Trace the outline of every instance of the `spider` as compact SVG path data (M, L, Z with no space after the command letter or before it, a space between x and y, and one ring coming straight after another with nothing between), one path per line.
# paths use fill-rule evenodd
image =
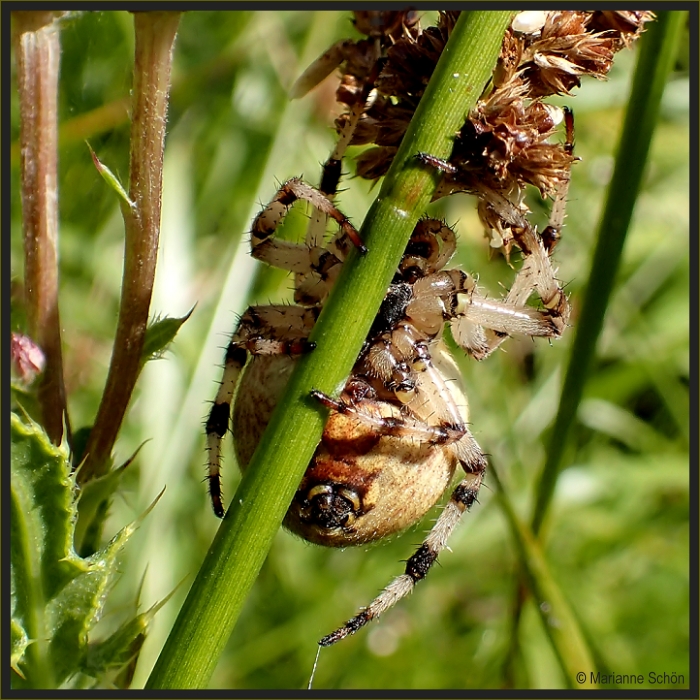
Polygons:
M488 461L470 431L468 406L457 366L441 337L447 324L456 343L477 360L486 358L510 335L558 338L566 328L570 305L552 269L550 254L564 218L563 195L555 200L546 237L539 234L519 210L503 198L494 197L490 204L511 227L524 259L510 291L501 301L484 295L471 274L446 267L455 249L455 232L442 221L426 217L418 222L345 387L337 398L315 391L311 393L329 412L323 435L285 517L284 527L310 542L333 548L374 542L414 525L440 500L458 469L464 474L423 543L408 560L404 573L396 578L363 610L318 643L326 647L352 634L404 598L429 571L462 516L477 499ZM295 274L295 305L250 306L242 316L227 348L222 380L206 424L210 494L216 516L224 517L220 483L221 444L231 421L235 434L235 450L240 467L246 469L297 358L315 347L307 338L352 246L363 249L357 230L325 194L297 178L287 180L254 220L250 237L253 257ZM296 200L304 200L338 224L338 230L325 245L308 232L305 243L282 241L274 233ZM422 163L450 172L447 163L419 154ZM541 298L541 309L526 304L533 291Z

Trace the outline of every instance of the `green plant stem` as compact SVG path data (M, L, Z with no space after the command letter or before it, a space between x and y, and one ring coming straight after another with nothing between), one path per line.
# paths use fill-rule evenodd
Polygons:
M416 223L430 201L440 176L416 162L414 155L422 150L446 159L452 150L452 137L462 125L467 112L474 106L494 67L505 30L512 12L465 12L457 24L377 198L366 217L361 234L370 251L364 258L352 252L310 338L318 344L312 354L300 360L232 501L232 505L219 530L148 681L147 688L205 688L263 562L322 433L326 414L308 395L312 388L336 395L347 378Z
M517 515L499 479L495 465L490 463L490 473L496 487L501 506L507 518L529 590L532 594L545 629L560 664L569 687L586 688L595 687L590 674L595 668L592 656L577 620L550 569L540 543L534 534Z
M120 200L125 226L125 256L118 324L106 386L86 450L87 459L77 476L82 484L108 471L110 455L142 366L141 359L155 274L160 227L163 156L173 44L181 13L171 12L139 12L134 14L135 49L130 159L130 178L129 197L132 207Z
M38 397L44 428L54 444L61 444L65 424L69 442L70 432L64 381L58 298L58 189L57 177L58 159L57 144L58 140L57 109L60 56L60 37L56 22L62 12L15 12L12 17L17 60L17 73L20 111L21 183L25 261L25 298L29 335L45 354L45 366L38 388Z
M652 23L642 39L629 102L616 158L616 164L597 234L597 242L592 264L554 425L547 448L545 464L537 486L531 529L538 535L548 513L569 434L581 400L619 265L626 236L641 183L650 144L658 116L663 91L677 53L677 43L687 15L683 12L660 12L656 23Z

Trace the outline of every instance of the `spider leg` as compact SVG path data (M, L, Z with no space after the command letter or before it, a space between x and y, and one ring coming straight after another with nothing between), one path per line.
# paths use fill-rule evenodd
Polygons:
M356 632L369 622L375 619L413 591L416 584L425 577L441 551L446 547L447 541L457 525L461 517L476 500L483 476L483 471L470 478L465 479L457 486L435 524L422 544L407 562L405 573L395 578L368 606L338 629L319 640L319 646L329 646Z
M390 417L377 415L362 410L351 403L343 400L337 400L324 393L313 389L309 394L327 408L343 415L350 415L355 419L373 428L378 435L396 437L410 437L430 445L445 445L453 443L461 439L464 434L464 427L460 425L453 425L446 422L438 425L431 425L409 417Z
M232 402L241 373L249 355L298 355L311 351L315 346L307 340L320 309L294 306L273 305L271 306L249 307L243 315L226 351L223 375L206 423L206 435L208 455L208 478L210 495L214 512L220 519L225 515L221 493L221 444L229 426Z
M483 359L495 349L507 337L514 334L549 337L557 337L564 328L556 314L548 310L541 311L521 303L515 303L508 300L494 300L479 294L474 277L459 270L454 269L434 273L418 280L413 286L413 297L405 307L406 315L416 327L431 335L440 332L445 321L449 321L455 341L477 359Z
M550 219L546 228L542 231L541 236L548 253L551 254L559 239L565 218L567 199L570 181L570 176L562 180L557 192L550 215ZM566 129L566 140L563 147L568 154L573 154L574 146L574 119L572 110L568 107L564 107L564 117Z
M456 236L454 230L443 221L428 217L424 217L418 221L409 241L399 266L399 270L405 280L411 281L414 276L420 276L429 272L440 270L445 266L456 250Z
M452 316L451 329L455 341L476 359L481 360L488 356L505 340L512 335L523 335L533 337L559 337L565 326L561 316L527 306L513 304L505 300L495 300L473 293L467 298L462 298L457 304L458 312Z
M363 255L367 250L361 240L357 231L347 218L324 193L295 177L283 184L270 202L254 219L251 232L251 253L255 258L274 266L295 273L295 302L307 306L313 306L322 302L330 290L348 251L354 246ZM291 207L298 200L307 201L320 213L335 220L341 229L334 239L335 246L327 248L309 243L296 243L279 239L273 235Z
M564 319L568 319L569 307L565 296L555 276L548 250L541 237L530 224L526 218L514 205L498 192L489 189L484 196L501 217L511 226L514 240L521 249L525 259L506 298L506 302L517 305L524 305L533 290L537 292L546 309ZM556 230L560 229L563 221L563 208L568 187L560 187L553 208L555 220L553 226Z
M284 242L273 238L273 234L292 205L299 199L309 202L317 209L336 221L345 235L362 254L367 251L357 231L344 214L319 190L305 183L300 178L292 178L281 186L271 201L254 219L251 232L252 256L281 268L293 271L302 271L285 263L285 256L274 256L275 251L285 247L279 245ZM307 249L307 245L287 244L293 248Z
M290 99L297 99L302 97L326 78L336 68L343 62L348 50L355 42L349 39L339 41L330 47L309 66L295 82L290 90L289 95Z
M556 242L562 224L564 204L568 187L561 186L553 207L553 223L545 229L548 233L546 238L540 236L516 207L499 193L489 190L489 201L502 218L511 226L513 238L522 251L524 260L506 297L502 300L492 300L479 294L475 285L456 290L451 311L453 336L458 343L477 359L483 359L491 353L510 335L525 335L535 337L559 337L567 327L570 310L569 302L556 276L549 253ZM540 310L526 305L533 291L537 293L544 308Z
M485 187L479 194L511 228L514 242L519 246L525 259L505 300L506 304L511 307L524 307L533 291L537 293L545 308L544 314L551 322L553 332L548 335L559 337L566 327L570 312L570 306L561 286L556 278L556 273L552 265L550 255L559 239L564 220L571 173L567 171L567 176L560 181L552 207L548 224L542 234L538 234L518 208L501 194ZM566 130L565 150L571 157L574 147L574 124L572 111L568 108L564 110ZM489 352L501 343L502 339L492 339ZM532 333L525 332L530 335L540 335Z
M331 154L324 164L319 189L331 202L337 193L342 171L342 161L351 142L361 118L365 112L370 91L373 87L379 72L378 60L381 52L381 47L379 39L375 39L371 44L369 60L367 61L372 67L364 78L360 88L353 97L343 125L339 132L339 137ZM307 245L321 246L326 230L328 214L318 210L315 216L311 219L307 230L306 239ZM352 46L345 44L342 48L343 54L343 59L351 56ZM351 99L345 96L345 100Z
M432 342L429 353L425 346L417 345L416 359L413 364L416 380L416 397L410 404L411 412L426 422L447 423L459 428L461 435L458 439L446 445L446 449L455 456L466 473L484 473L486 466L486 461L481 449L469 430L467 423L468 419L467 401L459 386L460 371L443 342L439 340ZM452 382L451 388L447 382Z
M459 408L453 392L448 389L444 376L446 368L443 362L450 362L448 354L435 344L434 354L440 367L434 367L427 352L418 351L417 386L417 396L410 408L418 415L429 415L431 419L441 421L447 418L462 424L462 436L444 447L456 456L467 475L455 489L439 517L421 545L407 562L404 574L397 577L365 608L339 628L319 641L319 646L329 646L354 633L369 622L375 619L413 591L416 583L425 578L463 515L476 501L486 468L486 459L465 424L466 406Z

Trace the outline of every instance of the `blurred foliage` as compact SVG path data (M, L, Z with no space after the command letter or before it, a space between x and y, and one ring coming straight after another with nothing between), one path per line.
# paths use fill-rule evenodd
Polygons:
M148 440L124 478L105 531L107 537L141 514L164 486L168 490L127 547L110 611L97 627L104 637L119 630L138 596L144 611L184 583L157 615L141 653L133 688L143 685L218 525L202 482L205 459L202 422L215 391L227 336L247 303L290 298L291 281L278 271L257 269L247 254L247 231L253 215L284 179L298 174L315 183L334 140L334 85L332 77L303 100L289 104L285 93L306 65L335 40L355 34L346 12L186 12L176 41L165 168L161 247L152 316L181 317L197 306L164 358L146 365L115 451L115 463L123 462ZM688 414L689 352L688 48L684 46L666 92L648 169L607 320L556 495L544 552L586 634L601 669L622 673L677 673L689 681L689 535ZM320 654L314 688L436 688L563 687L563 679L535 609L526 603L514 646L511 619L518 568L507 524L492 495L488 479L480 500L455 535L437 567L414 595L365 631ZM105 379L117 316L123 243L117 199L96 171L84 140L123 183L128 175L128 101L133 51L132 20L126 12L77 13L63 24L60 108L61 144L59 155L61 307L69 406L74 427L88 426L94 418ZM319 639L367 603L401 567L433 520L433 513L416 530L375 547L340 551L321 549L281 531L211 684L220 688L306 688ZM542 436L553 418L571 334L558 342L512 341L481 365L459 355L470 397L472 430L493 461L521 516L529 518L533 486L543 458ZM576 154L566 227L555 257L574 306L573 325L625 105L635 52L621 52L607 82L586 81L575 96L559 99L576 113ZM514 274L502 258L490 256L471 198L460 194L432 205L434 212L457 224L461 244L455 260L496 295ZM21 215L16 145L18 107L12 92L12 330L23 331ZM339 203L359 223L373 196L366 182L346 178ZM238 479L232 455L225 464L224 484L230 496ZM303 215L291 217L284 234L294 235L305 223ZM535 194L530 206L546 220L546 210Z

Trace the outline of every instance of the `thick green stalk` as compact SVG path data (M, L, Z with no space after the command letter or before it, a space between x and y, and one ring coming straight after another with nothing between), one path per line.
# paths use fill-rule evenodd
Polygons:
M422 150L444 158L450 155L453 136L462 125L467 112L474 106L495 65L504 32L512 12L468 12L460 18L376 200L366 218L361 234L370 251L364 258L352 253L310 337L318 345L312 354L300 360L243 479L148 682L148 688L200 688L206 686L306 468L321 437L326 412L308 396L313 388L335 395L346 380L415 225L429 203L439 179L438 175L418 163L413 156Z
M592 266L568 366L557 414L547 449L545 465L539 481L532 523L533 533L539 534L550 505L569 433L579 406L614 284L627 232L640 187L650 143L656 123L663 91L677 53L677 42L687 14L681 12L660 12L657 23L652 23L642 40L630 98L616 158L616 166L608 191L603 215L599 226Z

